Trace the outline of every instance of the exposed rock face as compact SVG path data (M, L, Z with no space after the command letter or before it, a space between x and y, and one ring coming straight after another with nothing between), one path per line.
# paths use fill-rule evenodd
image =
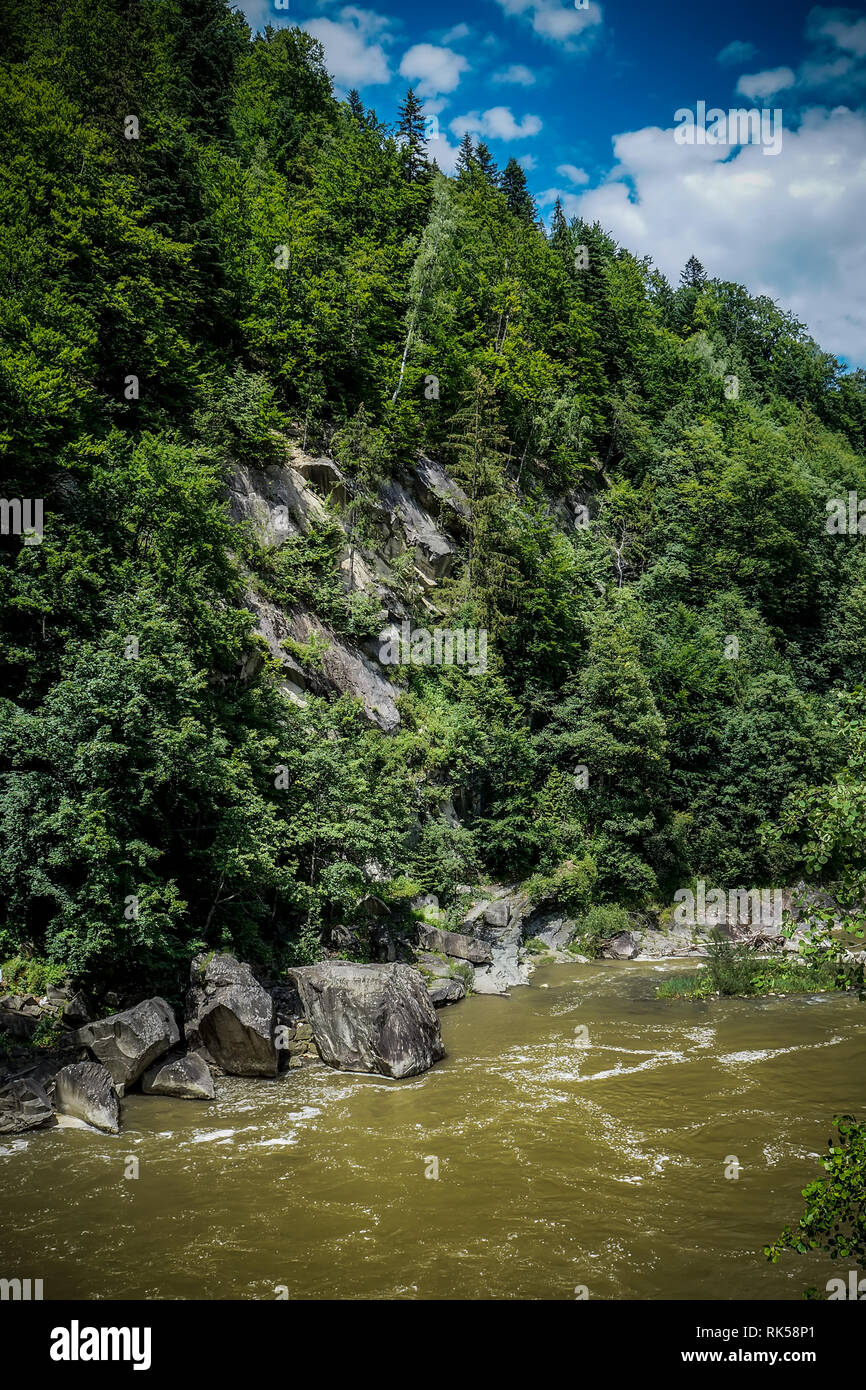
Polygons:
M567 955L562 954L574 938L577 928L576 922L566 916L562 912L552 911L544 912L540 911L531 915L524 925L524 934L527 940L534 939L542 942L555 958L570 961L575 959L571 952Z
M530 970L523 953L524 922L531 909L529 901L523 892L499 888L492 890L492 900L481 900L469 914L467 920L474 919L477 936L489 947L490 964L476 966L473 989L478 994L505 994L510 988L529 983Z
M314 637L322 645L321 670L326 681L335 689L361 700L368 718L386 732L390 732L401 724L396 702L399 692L384 676L380 667L351 642L335 633L306 610L296 609L288 618L289 633L297 642L308 643Z
M58 1072L55 1082L54 1104L57 1112L79 1119L96 1128L109 1133L119 1133L120 1127L118 1098L110 1072L99 1062L81 1062L69 1065Z
M413 548L416 565L424 578L437 582L449 572L457 548L445 535L431 516L421 507L416 499L397 481L391 480L383 488L382 497L393 518L401 520L407 543Z
M490 964L493 959L490 946L480 941L461 934L445 931L438 928L429 927L424 930L424 941L429 950L434 951L475 964Z
M86 1025L78 1030L77 1041L89 1049L108 1070L120 1095L140 1077L149 1065L178 1042L180 1034L173 1012L164 999L155 997L122 1012Z
M34 996L26 995L22 996L9 994L0 998L0 1033L4 1033L14 1039L27 1040L32 1037L39 1025L42 1014L42 1010Z
M53 1109L46 1093L38 1081L32 1078L15 1078L0 1088L0 1134L17 1134L55 1124L56 1120Z
M297 985L321 1057L327 1064L351 1071L370 1072L396 1078L414 1076L426 1070L445 1055L438 1020L419 971L404 964L357 965L349 962L332 961L290 970L286 973Z
M458 1002L465 997L466 992L464 982L457 976L442 976L428 983L427 988L431 1002L437 1008Z
M616 960L626 960L635 958L638 954L638 944L631 932L622 932L610 940L603 948L601 953L604 958Z
M234 1075L275 1077L277 1070L277 1053L274 1040L275 1008L273 999L255 979L249 966L226 954L196 957L191 964L191 986L187 994L185 1035L190 1050L203 1049L208 1057L223 1070Z
M207 1064L201 1057L190 1053L162 1059L147 1070L142 1079L142 1091L146 1094L163 1095L181 1098L210 1100L215 1097L214 1082Z

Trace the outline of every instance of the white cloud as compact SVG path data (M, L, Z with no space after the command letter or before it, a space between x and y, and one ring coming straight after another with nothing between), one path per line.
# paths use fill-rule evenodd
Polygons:
M313 36L321 41L325 50L327 67L337 83L345 87L363 87L387 83L391 77L388 59L382 44L391 41L388 31L391 22L387 17L352 6L345 6L340 10L338 19L319 18L308 21L301 26Z
M520 85L526 87L534 85L536 81L534 73L527 66L520 64L512 64L507 69L493 74L492 81L496 83Z
M568 52L583 51L590 45L603 21L602 6L595 0L590 0L587 8L577 8L574 3L563 4L560 0L496 0L506 15L525 18L539 37L549 42L560 45Z
M818 7L810 12L807 30L809 38L815 40L828 37L837 47L858 57L866 57L866 18L858 18L850 11L839 9L827 9Z
M400 74L406 78L417 82L418 93L423 97L433 97L443 93L453 92L459 84L462 73L469 69L469 64L463 56L446 47L440 47L425 42L409 47L400 64Z
M724 47L716 56L718 62L723 65L733 65L746 62L755 56L757 50L754 44L748 41L734 40Z
M521 154L518 158L518 162L525 172L532 172L537 166L537 160L535 156L531 154Z
M445 34L442 41L446 45L452 42L458 42L470 36L471 31L468 25L464 23L459 23Z
M750 100L764 100L772 98L776 93L794 86L796 80L794 72L789 67L782 67L772 70L768 70L754 74L741 76L737 84L736 91Z
M796 315L825 349L863 364L866 339L866 247L861 234L866 221L866 114L841 107L807 109L797 130L785 130L781 153L768 160L759 145L745 145L731 159L729 147L676 145L672 131L651 127L615 137L616 166L603 185L574 196L569 212L600 223L635 254L648 254L674 281L691 253L701 259L710 275L743 283L754 294L767 294Z
M536 135L541 131L543 123L539 116L528 114L519 122L515 119L509 107L499 106L488 109L482 113L474 111L458 117L451 121L450 130L460 138L465 132L490 138L509 140L528 138Z
M582 169L572 164L565 163L557 166L556 172L566 178L574 185L583 185L589 183L589 175Z

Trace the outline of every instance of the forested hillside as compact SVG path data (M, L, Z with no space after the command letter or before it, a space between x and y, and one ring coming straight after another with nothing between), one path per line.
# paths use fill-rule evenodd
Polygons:
M657 912L697 876L724 886L778 885L863 865L864 846L866 567L861 536L828 528L828 502L866 496L866 373L843 371L783 309L691 261L675 286L596 227L556 215L545 230L516 160L498 171L486 146L465 140L456 177L445 177L425 155L423 109L410 92L394 130L356 97L335 97L319 44L298 28L256 35L220 0L49 0L2 8L0 404L4 499L44 499L43 538L0 537L0 957L44 958L85 979L166 982L197 949L225 947L258 964L310 960L338 941L367 893L397 904L426 888L446 902L459 884L528 879L533 896L578 915L601 903ZM354 698L316 685L317 639L288 645L311 684L302 698L287 698L283 670L258 631L253 595L287 613L301 605L353 648L373 653L388 619L487 631L487 669L407 665L397 672L399 724L383 730ZM420 583L410 553L382 557L375 531L384 489L424 459L436 460L465 500L454 563L431 590ZM305 530L268 547L231 508L238 470L277 471L296 453L332 460L341 481ZM359 567L387 564L394 605L354 580Z

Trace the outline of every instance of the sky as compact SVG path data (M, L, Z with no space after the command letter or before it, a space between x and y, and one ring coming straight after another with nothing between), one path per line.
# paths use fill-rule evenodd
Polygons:
M619 243L637 255L647 255L675 284L689 255L697 255L710 276L737 281L794 313L823 347L851 366L866 366L866 6L817 6L795 0L735 0L691 7L666 0L448 0L374 0L369 4L347 4L340 0L237 0L251 26L297 24L321 40L338 97L354 86L382 121L392 123L409 84L415 87L431 120L429 152L450 173L464 131L485 140L501 168L512 154L522 163L542 216L547 220L558 195L568 215L597 220ZM718 116L735 108L767 113L749 143L740 143ZM699 125L703 102L710 139L689 126L688 110Z

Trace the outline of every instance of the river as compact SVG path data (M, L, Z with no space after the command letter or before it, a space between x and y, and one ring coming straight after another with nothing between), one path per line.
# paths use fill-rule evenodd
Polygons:
M840 1273L817 1255L769 1265L760 1248L801 1212L800 1189L819 1172L814 1155L824 1151L834 1112L866 1113L866 1007L847 995L690 1002L654 998L657 983L685 964L599 963L543 967L509 998L474 997L439 1013L449 1056L429 1073L401 1083L310 1066L274 1082L222 1078L215 1104L130 1095L123 1104L124 1132L118 1138L71 1126L0 1141L0 1186L5 1214L0 1241L0 1276L43 1278L44 1298L274 1299L575 1299L585 1290L590 1299L799 1299L805 1286Z

